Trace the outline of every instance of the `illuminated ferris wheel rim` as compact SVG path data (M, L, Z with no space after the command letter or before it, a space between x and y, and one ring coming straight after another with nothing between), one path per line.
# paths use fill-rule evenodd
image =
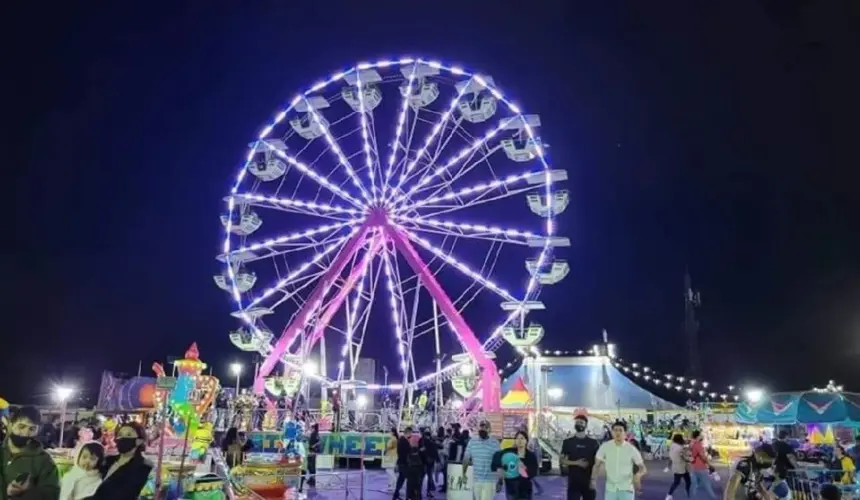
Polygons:
M241 288L237 283L234 263L230 257L235 250L232 245L233 219L237 206L252 200L274 203L298 203L294 200L276 199L239 191L257 154L263 151L273 154L299 170L340 199L338 203L301 202L313 209L329 213L351 215L355 218L328 225L332 227L351 229L347 241L359 230L366 227L369 219L385 220L386 231L394 231L406 236L405 241L416 243L433 252L407 223L450 227L452 222L430 217L414 217L408 213L442 198L432 196L412 201L412 196L428 182L423 182L426 177L433 178L504 130L517 120L518 126L537 145L532 149L542 168L460 190L461 194L504 187L511 183L542 178L546 203L550 204L553 194L552 186L557 180L545 157L545 153L526 115L497 88L491 78L426 59L402 58L359 64L316 84L293 98L285 109L277 113L274 120L263 129L251 147L227 199L228 211L225 225L226 235L223 249L231 294L238 307L236 315L256 334L261 333L250 311L260 303L259 299L243 304ZM408 84L411 93L414 77L420 68L429 68L438 72L447 71L451 76L467 79L459 81L460 91L443 117L445 121L451 116L469 86L476 85L479 91L487 91L498 101L503 102L514 116L503 120L500 124L474 143L472 149L466 148L449 163L427 175L434 163L421 167L425 172L418 183L407 191L402 178L392 175L400 164L396 159L398 151L407 157L399 159L404 164L405 176L416 164L439 131L438 125L412 162L406 161L411 150L399 151L394 145L386 166L383 157L377 152L375 165L369 151L366 118L368 112L361 103L360 114L364 136L366 171L369 177L370 187L364 184L343 153L335 148L331 135L326 130L325 138L361 195L348 194L340 185L333 183L297 158L278 148L277 142L269 139L274 129L293 111L302 106L314 121L325 129L325 122L309 103L312 98L331 84L350 79L357 85L361 102L361 78L367 72L396 66L411 68ZM485 350L511 320L527 312L526 304L539 288L539 272L530 272L531 276L522 299L518 300L502 289L520 307L513 307L505 320L482 345ZM534 264L537 269L543 266L554 245L554 212L551 206L546 212L545 234L539 255ZM487 231L505 236L538 238L534 233L461 223L458 229ZM399 139L409 95L404 93L395 142ZM380 189L374 177L374 168L384 172ZM434 372L412 382L418 384L441 374ZM342 239L328 248L344 248ZM441 371L449 371L463 362L456 362ZM490 289L499 292L499 287L490 285ZM454 261L449 263L457 267L460 263ZM401 70L405 78L408 71Z

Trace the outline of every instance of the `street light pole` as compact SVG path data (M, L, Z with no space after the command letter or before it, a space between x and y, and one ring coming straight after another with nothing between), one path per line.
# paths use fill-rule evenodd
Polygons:
M65 422L66 418L67 402L73 391L70 387L58 386L54 390L54 395L56 399L60 404L60 410L61 414L60 418L59 445L61 447L63 446Z
M236 396L238 397L240 390L240 382L241 374L243 369L243 365L237 362L231 364L231 372L235 375L236 379Z

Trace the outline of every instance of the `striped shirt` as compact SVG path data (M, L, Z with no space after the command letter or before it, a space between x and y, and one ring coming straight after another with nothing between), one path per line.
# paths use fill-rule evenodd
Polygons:
M471 458L471 462L473 469L473 481L477 483L495 482L498 478L492 469L492 460L495 453L500 451L500 443L495 439L491 437L486 439L474 438L470 439L467 445L464 455L464 462L467 458Z

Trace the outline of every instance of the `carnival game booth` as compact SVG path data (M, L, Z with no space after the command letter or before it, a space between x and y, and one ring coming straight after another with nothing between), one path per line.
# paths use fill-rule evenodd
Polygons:
M802 464L802 471L797 471L800 493L814 492L820 484L833 481L836 475L825 469L830 461L833 447L839 440L835 437L844 430L855 429L860 425L860 394L855 393L820 391L775 393L764 397L758 403L746 402L739 404L736 410L736 420L741 423L774 426L793 426L803 438L797 445L797 454ZM857 497L858 491L857 485L843 485L843 490ZM849 430L846 435L852 435Z

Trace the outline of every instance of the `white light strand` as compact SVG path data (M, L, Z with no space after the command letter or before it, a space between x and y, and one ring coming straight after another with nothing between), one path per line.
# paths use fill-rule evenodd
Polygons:
M455 222L441 219L420 217L412 217L401 215L395 215L391 217L396 220L420 224L424 224L436 227L461 230L465 232L480 233L509 237L510 238L532 238L540 236L529 231L493 226L488 226L483 224L463 223Z
M346 304L347 310L347 326L346 339L341 351L341 357L344 358L347 354L352 341L355 325L358 315L363 291L370 267L374 258L368 259L367 264L362 270L359 280L356 286L354 298L350 314L350 305L348 299Z
M400 225L397 225L409 238L417 243L474 280L498 294L502 297L509 301L519 301L506 290L502 288L494 282L486 278L479 273L473 270L468 266L440 248L435 246L427 240L406 228Z
M272 148L276 155L285 160L293 166L312 179L330 191L353 204L355 207L363 208L364 204L349 194L333 183L325 176L319 173L314 169L282 151Z
M314 121L323 133L331 151L335 154L339 162L344 168L351 179L353 185L357 187L366 201L370 203L371 199L364 186L359 179L351 164L344 154L340 147L331 134L327 126L322 120L320 116L312 106L309 101L306 100L308 111Z
M399 202L406 199L417 192L421 188L437 177L448 170L449 168L465 158L474 151L486 144L489 140L493 138L511 122L517 118L522 119L520 115L503 121L495 128L487 132L482 138L475 141L469 146L462 149L456 156L451 159L443 166L435 168L428 176L426 171L417 183L411 188L397 199L395 203Z
M384 271L386 279L386 287L389 293L389 301L391 309L392 319L395 329L395 334L397 345L397 349L401 360L400 367L405 375L407 368L406 355L403 336L403 332L400 322L400 306L397 297L392 270L387 248L383 248Z
M458 190L449 192L445 194L431 197L420 200L408 205L402 205L394 211L401 212L421 207L442 201L449 201L460 197L474 194L478 194L503 187L507 187L513 184L521 182L536 175L540 175L544 172L539 171L537 172L530 172L508 176L503 179L498 179L488 182L480 183L462 188Z
M266 241L252 243L238 248L230 253L233 255L249 251L253 252L264 248L271 249L276 246L296 241L326 232L336 230L351 225L357 224L362 221L358 219L354 221L328 224L303 231L293 233L265 240Z
M233 197L250 202L263 202L288 207L305 208L324 212L339 213L355 215L362 212L358 209L316 202L290 198L283 198L250 193L236 193Z
M430 134L426 137L423 145L416 153L415 158L409 162L401 174L397 183L392 191L395 192L402 186L411 172L426 153L436 137L447 124L458 105L459 101L463 96L471 81L471 78L467 83L463 84L457 95L452 101L448 110L441 115L440 119L434 126ZM405 198L405 196L401 196L400 200ZM399 202L398 199L395 203Z
M363 89L364 89L361 79L361 72L356 72L356 87L358 92L359 110L364 156L371 187L373 202L377 202L377 188L375 180L374 168L374 164L371 153L371 148L369 140L369 130Z
M413 91L413 85L418 66L418 64L414 64L411 72L408 78L408 86L407 91L402 99L401 108L398 118L395 137L391 147L392 149L388 159L388 164L385 175L382 192L382 198L385 202L389 184L396 158L400 140L405 124L408 113L409 101Z
M300 276L312 266L339 247L357 233L358 228L354 227L349 235L336 240L329 245L321 252L316 254L310 259L306 261L296 268L285 277L279 281L272 287L265 290L262 295L254 299L249 303L248 308L254 307L267 298L284 287L290 282L294 280Z

